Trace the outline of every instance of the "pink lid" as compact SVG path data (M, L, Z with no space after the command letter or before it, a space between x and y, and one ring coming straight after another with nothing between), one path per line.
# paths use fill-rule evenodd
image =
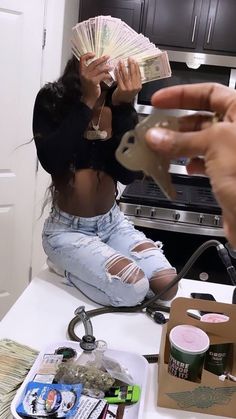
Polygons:
M216 313L207 313L207 314L202 315L200 320L204 322L213 323L218 323L225 322L229 320L229 317L225 315Z
M170 342L175 348L184 352L196 354L206 352L209 347L210 342L208 337L206 333L199 328L189 325L178 325L171 330L169 336Z

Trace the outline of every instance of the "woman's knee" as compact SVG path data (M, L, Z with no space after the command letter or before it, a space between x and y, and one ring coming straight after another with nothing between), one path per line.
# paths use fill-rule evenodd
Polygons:
M106 273L109 277L110 281L112 284L112 292L110 295L111 301L112 299L111 305L120 306L134 306L142 302L146 295L149 289L149 282L147 278L141 268L139 268L135 262L121 255L118 254L113 256L107 261L106 266Z
M168 268L170 269L165 269L158 272L154 273L151 279L150 280L150 288L157 294L164 290L164 288L168 286L176 276L176 272L175 268ZM175 297L176 294L178 290L178 284L175 284L166 292L160 298L164 300L169 300Z
M137 258L140 257L144 262L147 260L146 267L148 262L148 267L147 271L152 272L153 268L153 261L155 260L156 271L149 275L150 281L150 287L154 293L158 294L167 286L169 285L176 275L176 270L170 264L166 258L162 251L162 245L160 242L156 243L148 239L144 239L133 247L132 252ZM160 298L164 300L169 300L173 298L176 294L178 289L178 285L177 284L172 287ZM151 259L151 264L147 261L150 261Z

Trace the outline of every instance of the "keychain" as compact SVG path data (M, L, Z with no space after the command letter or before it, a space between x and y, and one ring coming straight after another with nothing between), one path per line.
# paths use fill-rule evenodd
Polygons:
M176 192L171 182L171 177L168 171L170 163L170 159L165 156L158 154L149 148L145 140L145 135L148 129L156 127L165 128L175 131L180 130L180 121L189 118L202 118L202 122L205 118L207 122L212 124L217 122L222 119L214 113L208 112L197 112L192 115L179 118L174 116L160 114L156 111L155 113L145 118L135 126L134 130L130 130L123 135L121 142L116 151L116 158L124 167L130 170L137 171L141 170L148 176L152 177L153 179L168 199L173 200L176 196Z

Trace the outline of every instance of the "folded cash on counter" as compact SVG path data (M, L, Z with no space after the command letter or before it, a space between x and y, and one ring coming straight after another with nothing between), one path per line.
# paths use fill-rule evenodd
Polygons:
M34 362L38 353L35 350L8 339L0 340L0 419L7 419L10 414L10 405L13 399L18 388L25 378L30 369Z

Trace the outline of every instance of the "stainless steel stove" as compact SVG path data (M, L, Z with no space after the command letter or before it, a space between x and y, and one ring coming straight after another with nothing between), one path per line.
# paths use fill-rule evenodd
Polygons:
M135 225L157 229L178 231L191 234L197 234L222 237L223 235L221 211L211 191L208 179L197 177L190 177L183 175L173 175L173 182L177 193L177 197L175 201L171 202L165 197L157 185L151 179L137 180L130 185L126 187L120 199L120 206L123 212L133 221Z
M204 177L192 176L186 176L186 171L184 166L180 164L178 170L174 169L172 172L172 178L177 194L176 200L171 202L165 197L157 185L149 178L135 181L124 189L119 201L120 208L124 213L134 224L139 229L145 232L146 236L151 238L155 241L162 241L164 245L163 249L170 262L176 267L178 271L182 268L188 259L197 248L204 242L210 239L214 238L225 244L225 240L222 225L222 217L220 208L213 195L211 189L208 179ZM194 279L208 280L212 282L226 283L230 283L228 276L222 263L218 256L217 251L213 248L209 248L198 260L190 271L188 277Z

